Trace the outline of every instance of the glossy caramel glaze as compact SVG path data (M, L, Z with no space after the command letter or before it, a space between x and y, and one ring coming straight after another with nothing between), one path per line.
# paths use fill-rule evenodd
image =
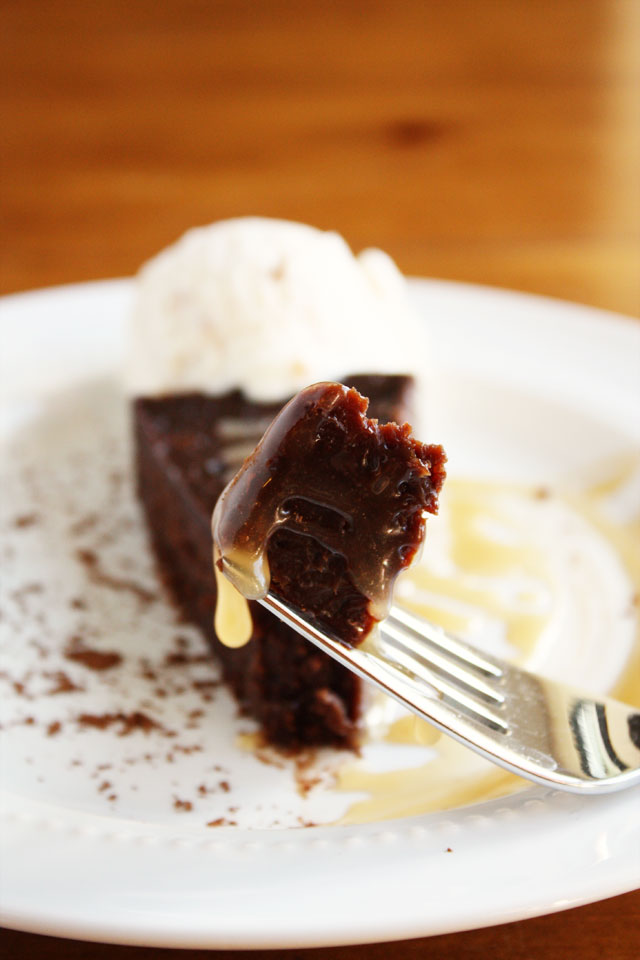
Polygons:
M356 391L335 383L319 383L299 393L278 415L258 446L220 498L212 523L217 564L245 597L256 599L272 590L345 641L357 644L387 612L396 576L412 561L424 538L426 513L437 511L437 498L444 476L445 455L440 447L420 444L411 437L409 425L381 424L364 416L369 402Z

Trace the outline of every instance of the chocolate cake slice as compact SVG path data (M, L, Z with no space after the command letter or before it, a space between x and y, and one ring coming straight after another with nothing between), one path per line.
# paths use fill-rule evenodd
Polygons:
M160 571L185 619L201 627L222 665L223 675L245 712L259 720L267 740L282 747L296 749L309 745L356 746L361 707L362 681L297 635L256 603L250 604L254 630L249 644L234 650L219 643L213 629L216 594L212 571L211 513L221 493L283 405L250 402L239 390L218 397L196 393L138 399L134 404L135 449L138 491L146 516ZM369 415L381 421L402 423L411 417L412 379L404 376L364 375L347 377L345 382L370 399Z

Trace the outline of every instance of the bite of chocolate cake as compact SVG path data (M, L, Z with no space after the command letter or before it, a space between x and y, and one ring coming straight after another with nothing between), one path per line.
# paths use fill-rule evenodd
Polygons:
M421 444L411 436L409 424L383 423L365 416L369 401L352 388L329 382L312 385L299 393L280 412L217 502L212 521L215 569L226 576L241 595L248 599L263 599L269 591L292 606L307 619L348 646L359 644L389 611L396 577L411 563L424 540L426 513L435 513L444 474L445 455L441 447ZM226 639L223 625L215 627L223 643Z

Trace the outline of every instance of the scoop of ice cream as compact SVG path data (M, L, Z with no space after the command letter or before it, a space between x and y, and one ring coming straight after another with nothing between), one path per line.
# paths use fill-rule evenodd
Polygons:
M253 400L278 400L318 380L337 379L349 372L418 373L423 361L423 324L409 300L405 282L392 260L380 250L366 250L355 257L340 235L291 222L254 218L239 218L188 231L179 241L148 262L140 271L132 320L132 348L128 374L129 389L138 396L197 390L215 393L239 387Z

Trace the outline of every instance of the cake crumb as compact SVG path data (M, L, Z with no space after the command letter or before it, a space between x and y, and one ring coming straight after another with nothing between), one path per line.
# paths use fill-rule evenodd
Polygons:
M302 752L294 757L294 774L297 791L301 797L306 797L311 791L316 786L322 782L322 777L316 774L311 774L307 773L316 761L317 755L316 750L310 749Z

